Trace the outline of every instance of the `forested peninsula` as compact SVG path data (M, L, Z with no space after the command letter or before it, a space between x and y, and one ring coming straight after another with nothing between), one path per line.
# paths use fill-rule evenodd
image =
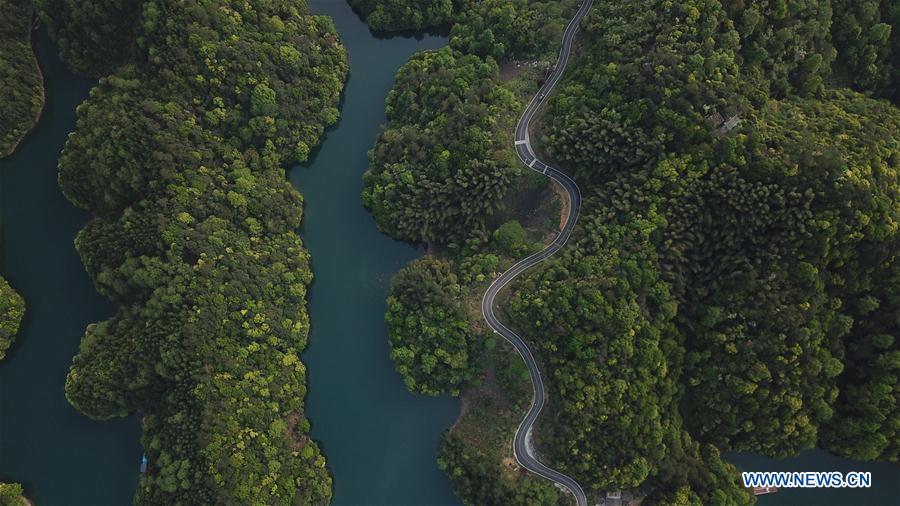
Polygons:
M75 246L98 291L116 305L114 317L88 326L65 383L66 398L83 414L100 419L140 413L143 427L142 443L150 462L135 494L135 504L320 504L330 502L332 488L324 457L310 436L304 409L305 367L299 358L307 339L306 289L312 277L308 256L298 236L303 198L285 179L284 167L304 161L327 127L337 121L339 96L348 71L347 58L330 18L310 15L304 1L215 1L141 0L86 2L71 0L37 0L41 14L65 61L81 74L100 78L86 102L77 107L77 122L59 160L59 183L68 200L94 217L77 235Z
M31 37L33 18L33 8L30 0L0 0L0 12L4 12L0 24L0 104L0 159L13 153L21 140L36 124L43 108L44 100L44 92L41 74L31 46Z
M816 445L846 458L899 462L900 292L900 114L897 91L900 80L900 12L893 1L804 0L799 1L640 0L627 2L596 2L581 27L574 60L531 136L546 157L577 180L585 200L572 241L558 254L509 289L503 317L536 350L552 400L535 429L536 445L549 464L573 477L592 495L625 488L642 492L645 504L751 504L754 497L740 485L736 469L721 459L721 451L749 451L780 458ZM553 61L558 36L520 47L511 30L485 30L477 21L486 11L500 27L503 13L541 2L455 2L439 13L431 3L359 1L358 6L375 29L449 28L452 33L490 37L510 51L493 54L452 35L450 48L415 56L401 71L387 102L388 124L371 152L363 198L382 230L402 240L428 243L430 254L401 270L393 280L386 315L393 360L410 390L431 395L463 395L463 415L445 437L439 463L466 504L555 504L565 500L550 483L523 473L511 459L510 440L531 395L524 364L482 324L478 305L488 283L516 260L540 248L554 225L551 212L565 203L514 164L511 126L541 77L542 57ZM538 15L532 19L550 35L563 18ZM564 13L578 2L561 2Z

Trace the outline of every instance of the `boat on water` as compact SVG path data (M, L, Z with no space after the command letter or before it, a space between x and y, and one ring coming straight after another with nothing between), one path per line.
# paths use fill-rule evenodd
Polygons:
M753 492L756 496L769 494L774 493L778 491L778 487L760 487L756 486L758 487L753 487Z
M140 470L141 473L145 473L147 469L148 461L147 455L143 453L141 461Z

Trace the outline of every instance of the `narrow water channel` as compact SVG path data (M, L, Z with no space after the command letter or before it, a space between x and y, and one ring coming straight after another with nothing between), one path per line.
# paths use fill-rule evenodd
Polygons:
M64 385L67 372L87 324L108 318L113 310L95 290L75 250L72 240L87 220L87 214L73 207L63 196L57 184L57 158L68 134L74 127L75 107L86 98L94 82L74 77L59 60L56 49L43 30L35 38L36 53L44 76L46 103L41 121L12 156L0 161L0 271L26 301L26 314L15 344L0 365L0 481L22 482L30 499L39 506L130 505L137 482L141 454L139 425L136 417L97 423L77 413L65 400Z
M304 357L310 379L306 410L311 421L313 437L320 442L334 477L334 504L404 505L409 504L458 504L446 476L436 467L439 439L458 414L458 401L448 398L432 398L409 394L390 361L383 315L390 276L423 252L379 233L374 222L361 203L362 175L367 165L367 151L371 148L384 118L384 101L399 67L416 51L446 45L446 38L430 36L381 38L374 36L343 0L309 1L313 12L332 17L348 50L351 72L344 94L340 122L328 135L308 166L294 168L288 176L305 198L305 211L301 235L311 254L315 280L310 290L309 309L312 326L310 345Z

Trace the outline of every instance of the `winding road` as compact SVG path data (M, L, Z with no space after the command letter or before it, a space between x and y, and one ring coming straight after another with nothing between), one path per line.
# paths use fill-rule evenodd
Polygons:
M515 134L515 150L521 162L531 169L549 177L566 191L569 201L568 212L563 226L555 239L542 250L518 262L496 279L484 294L482 302L482 313L489 326L513 345L524 360L529 370L534 389L534 395L530 408L515 433L513 447L515 459L522 467L563 487L573 494L578 506L587 506L587 498L582 488L574 479L547 466L538 460L531 442L533 426L545 403L547 395L536 360L524 340L500 321L494 313L495 299L502 290L521 273L545 260L563 247L568 240L576 223L581 205L581 195L577 184L565 174L538 159L535 154L530 143L528 128L540 106L559 80L564 71L570 55L574 37L580 23L591 7L593 0L583 0L578 12L566 27L557 64L548 79L529 103L517 124Z

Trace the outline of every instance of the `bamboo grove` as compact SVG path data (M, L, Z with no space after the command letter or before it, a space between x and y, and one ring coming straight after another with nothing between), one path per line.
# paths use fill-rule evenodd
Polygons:
M580 46L558 92L551 96L540 127L539 147L580 183L586 202L572 242L558 256L511 288L505 317L536 348L554 399L537 430L537 445L552 463L598 493L612 489L645 489L649 504L747 504L753 501L720 451L749 451L780 458L817 445L847 458L898 462L898 390L898 282L900 115L896 105L900 29L896 2L644 0L629 2L597 2L581 27ZM410 75L426 59L443 66L430 73L448 72L477 55L488 65L505 55L481 51L476 43L454 43L453 34L476 33L479 6L455 2L439 15L418 11L450 30L453 58L432 53L414 57L402 71L388 101L389 125L374 148L364 198L382 227L397 238L429 243L430 256L409 265L394 279L387 317L394 359L411 390L429 394L462 394L485 428L474 428L466 411L446 439L439 462L466 504L553 504L561 498L511 484L528 478L508 472L502 463L515 416L490 415L478 406L508 367L497 369L495 343L471 308L491 278L538 245L519 236L517 253L509 252L510 223L497 229L507 193L521 177L515 169L470 171L499 155L450 144L417 163L399 150L436 150L445 143L405 142L395 133L411 127L425 138L433 132L417 111L445 109L450 117L461 94L446 87L466 78L431 83ZM384 167L403 167L390 190L416 193L381 207L370 196L384 189ZM420 28L391 25L389 13L399 2L367 2L373 27ZM493 110L496 93L467 94L466 106ZM492 184L498 207L484 206L480 199ZM398 97L417 114L397 115ZM508 47L518 47L514 37L495 32ZM518 111L496 113L496 126ZM508 145L509 135L498 128L494 135ZM501 412L510 406L495 400L491 402ZM494 74L493 87L508 89Z

